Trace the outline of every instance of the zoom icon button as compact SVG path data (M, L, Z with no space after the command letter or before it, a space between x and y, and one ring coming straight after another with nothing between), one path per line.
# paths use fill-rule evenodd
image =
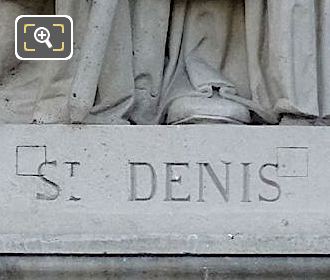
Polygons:
M71 58L73 54L73 22L71 17L67 16L41 16L26 15L17 17L15 29L15 53L17 58L21 60L67 60Z

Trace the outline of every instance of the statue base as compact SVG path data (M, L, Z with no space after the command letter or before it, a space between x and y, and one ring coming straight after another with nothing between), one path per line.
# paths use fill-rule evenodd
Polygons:
M185 254L327 254L330 250L329 172L330 168L330 127L265 127L212 125L188 126L68 126L61 125L41 126L9 125L0 127L1 145L0 179L1 183L0 203L2 216L0 226L0 253L7 254Z

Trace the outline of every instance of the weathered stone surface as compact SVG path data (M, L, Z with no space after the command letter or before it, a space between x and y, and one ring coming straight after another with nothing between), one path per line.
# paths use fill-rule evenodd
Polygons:
M129 257L30 257L0 257L0 280L56 280L60 279L71 280L115 280L123 279L128 280L132 279L137 280L162 280L179 279L200 280L247 279L251 280L270 279L289 279L293 280L300 279L329 279L330 271L330 258L273 257L269 258L253 257L248 258L236 257L220 257L218 258L202 257Z
M1 213L0 234L0 253L68 253L111 254L158 253L227 254L328 253L330 249L329 175L330 163L330 152L328 143L330 129L325 127L252 127L230 126L186 126L172 127L150 126L13 126L0 126L1 143L0 152L0 209Z

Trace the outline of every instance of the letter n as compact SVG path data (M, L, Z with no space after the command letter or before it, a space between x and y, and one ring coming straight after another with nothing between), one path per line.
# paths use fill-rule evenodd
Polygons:
M229 202L229 175L230 167L231 163L225 162L221 162L226 165L225 166L226 170L226 179L225 188L223 185L220 181L213 169L209 163L198 163L199 165L199 198L198 202L205 202L204 197L204 170L206 170L208 174L219 191L226 202Z

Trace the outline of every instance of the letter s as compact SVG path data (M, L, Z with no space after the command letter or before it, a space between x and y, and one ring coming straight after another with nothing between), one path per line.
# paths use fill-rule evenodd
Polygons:
M45 162L39 165L38 172L39 177L40 175L41 180L48 184L53 190L54 192L54 194L49 195L45 194L37 193L37 199L40 200L54 201L55 200L59 197L61 189L60 188L56 183L45 177L47 176L43 175L42 170L46 165L51 165L56 166L58 162L54 161L52 162Z
M276 182L268 179L264 176L263 171L265 168L269 167L278 168L278 165L276 164L266 164L262 166L259 171L259 175L261 180L268 185L273 187L276 188L278 193L276 197L274 198L266 198L261 195L259 195L259 201L271 202L275 202L279 200L281 196L281 189L280 185Z

